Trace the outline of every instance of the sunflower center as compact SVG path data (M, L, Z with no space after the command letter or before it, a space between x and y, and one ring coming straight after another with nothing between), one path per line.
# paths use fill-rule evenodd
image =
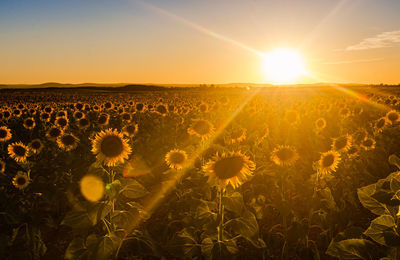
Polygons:
M59 118L57 122L58 124L59 125L63 127L67 125L67 120L64 118Z
M37 149L36 150L40 148L41 147L41 143L38 141L33 141L31 145L33 149Z
M210 132L210 128L209 124L206 123L208 122L203 121L199 121L193 126L193 130L195 130L198 134L203 135L205 135L209 133Z
M278 151L277 152L276 154L278 158L282 161L286 161L291 159L292 157L293 159L294 153L291 149L285 148L283 148Z
M334 145L334 146L336 150L340 150L346 147L347 143L347 138L345 137L341 137L337 139L336 138Z
M214 166L214 171L216 175L219 179L228 179L239 175L242 170L244 166L244 162L242 157L236 156L232 156L234 157L223 158L216 162Z
M385 124L385 120L383 119L382 119L378 121L377 126L378 128L382 128Z
M19 145L15 145L17 146L14 146L13 151L17 156L25 156L26 152L26 149L23 147Z
M6 130L2 129L0 129L0 138L5 138L6 137L8 132Z
M104 124L107 120L107 116L103 115L101 115L98 119L98 123L100 124Z
M85 119L81 119L79 122L80 126L86 126L90 123L89 122L88 120L84 118Z
M120 138L116 136L112 135L108 136L106 136L101 143L101 152L107 157L114 157L118 156L122 153L123 149L123 144Z
M61 139L62 143L65 145L69 146L74 144L75 142L75 138L71 135L64 135L66 136L62 136Z
M180 164L184 162L185 158L183 154L179 152L176 152L172 153L170 157L170 161L175 164Z
M26 179L23 177L18 177L16 181L18 185L22 185L26 184Z
M34 123L32 119L27 119L25 122L25 124L29 127L33 126Z
M396 121L398 118L399 117L397 113L389 113L388 118L390 121Z
M325 167L330 167L334 162L334 156L331 154L329 154L325 156L322 161L322 166Z
M371 139L367 139L363 141L363 145L369 147L370 145L371 147L373 143Z

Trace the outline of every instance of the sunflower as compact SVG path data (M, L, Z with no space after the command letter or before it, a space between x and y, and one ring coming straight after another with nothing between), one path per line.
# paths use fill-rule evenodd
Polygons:
M78 120L84 118L85 118L85 114L80 111L76 111L75 113L74 111L73 117Z
M168 112L168 110L166 106L162 104L160 104L156 106L155 111L157 113L161 115L162 116L166 116Z
M360 150L359 146L353 145L347 152L348 157L350 158L354 158L358 156L360 151Z
M344 135L334 139L331 146L333 150L340 152L345 152L349 150L352 144L352 138L350 135L346 134L347 135Z
M299 113L295 110L287 110L285 114L285 118L288 123L292 125L296 124L299 120L300 118Z
M0 129L0 142L5 142L11 139L12 137L11 131L8 127L4 126L1 126Z
M34 128L35 126L35 120L32 118L26 118L24 121L23 125L25 128L30 130Z
M369 137L370 138L367 138L361 142L360 146L365 150L371 150L375 148L376 142L374 139Z
M271 160L277 165L284 166L288 166L292 165L297 161L299 157L297 152L295 148L288 146L280 145L274 149L271 154Z
M8 152L11 158L18 162L25 162L29 151L29 148L21 142L17 142L9 145L8 146Z
M109 114L101 113L103 114L100 114L97 120L97 123L102 126L108 125L109 121L109 116L110 118Z
M130 114L126 112L122 113L121 117L124 122L129 122L127 123L131 122L132 118Z
M4 173L5 172L6 164L3 160L0 159L0 173Z
M322 118L318 118L315 122L315 126L317 131L319 131L323 130L326 126L326 121L325 119L321 117Z
M60 136L63 134L63 130L57 127L53 127L51 128L47 131L46 135L48 138L49 139L54 141Z
M386 117L382 117L380 118L375 122L374 126L377 132L379 133L383 131L388 122L388 119Z
M63 129L65 129L68 125L68 120L69 122L68 118L62 117L58 117L57 119L56 117L55 125Z
M129 124L131 125L127 125L123 127L122 132L125 135L129 137L133 137L138 131L138 125L136 124Z
M173 149L166 154L165 159L166 162L169 167L175 169L182 169L184 164L187 160L187 154L185 151L177 149Z
M247 179L247 176L251 175L255 168L255 164L245 155L240 152L232 152L228 154L224 153L221 155L217 154L207 163L203 167L205 174L209 177L208 180L209 183L217 186L223 189L229 184L234 188L238 187L242 183Z
M340 154L336 151L332 151L334 150L330 151L329 151L322 154L318 164L319 164L319 172L322 174L328 174L331 172L335 172L341 159L340 158Z
M395 123L400 121L400 116L399 112L395 110L393 110L389 111L386 115L387 121L391 124Z
M78 127L81 129L87 129L89 127L90 123L88 119L87 118L83 118L79 120L78 123Z
M28 146L29 146L30 150L35 154L39 154L42 150L44 146L43 145L43 144L40 139L35 139L31 141Z
M119 163L123 163L125 159L128 159L128 157L131 152L131 148L128 143L128 141L124 138L122 133L120 133L116 130L111 129L107 129L97 134L95 138L92 142L92 151L96 156L98 160L104 163L108 166L114 166Z
M195 135L199 137L203 140L206 139L213 134L214 130L214 126L207 120L201 119L195 119L188 129L189 130L187 130L190 135Z
M62 135L57 138L57 143L59 147L60 148L66 151L70 151L76 148L79 142L79 139L74 135L70 133L67 133Z
M12 183L15 187L21 190L25 189L29 184L30 182L31 181L29 172L27 173L20 171L18 171L14 178L13 177Z
M205 113L209 111L209 108L207 104L205 103L201 103L199 106L199 110L201 113Z
M49 122L51 118L50 114L46 112L44 112L40 114L40 116L41 120L45 122Z
M58 111L56 114L56 117L67 117L67 111L63 110L62 111Z
M230 133L229 139L229 143L233 144L235 143L239 143L246 139L246 134L247 130L245 128L242 128L235 130Z
M350 110L346 107L344 107L340 109L339 114L340 116L344 117L348 117L350 114Z

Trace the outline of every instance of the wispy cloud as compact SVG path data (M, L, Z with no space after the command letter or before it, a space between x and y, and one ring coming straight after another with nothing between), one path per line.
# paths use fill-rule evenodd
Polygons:
M383 60L383 58L373 58L371 59L366 59L350 60L339 61L331 62L325 62L321 64L332 65L346 64L359 63L365 63L379 61Z
M348 51L361 50L374 49L379 48L390 47L394 45L394 43L400 43L400 30L396 31L383 32L373 37L364 39L360 43L350 46L345 49Z

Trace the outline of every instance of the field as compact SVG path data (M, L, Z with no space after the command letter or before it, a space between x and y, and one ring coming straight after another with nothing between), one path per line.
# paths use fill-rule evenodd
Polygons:
M375 259L400 257L400 211L400 159L395 155L400 155L400 92L394 87L306 87L161 89L152 91L40 90L25 90L1 91L0 100L0 259L306 259Z

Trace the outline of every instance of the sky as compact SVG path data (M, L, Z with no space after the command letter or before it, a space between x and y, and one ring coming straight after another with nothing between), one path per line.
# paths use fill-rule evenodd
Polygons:
M271 80L265 76L262 54L278 48L291 48L300 54L309 74L299 79L296 83L330 82L343 83L399 84L400 77L400 0L392 0L200 0L34 0L0 0L0 84L33 84L46 82L79 83L89 82L106 83L124 82L128 83L201 84L246 82L267 83Z

